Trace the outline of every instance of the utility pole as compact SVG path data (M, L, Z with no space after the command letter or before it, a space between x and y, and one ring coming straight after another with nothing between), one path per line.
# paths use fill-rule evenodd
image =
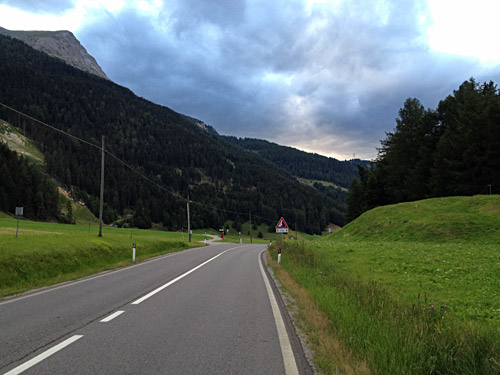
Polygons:
M104 177L105 155L105 136L102 136L102 146L101 167L101 175L100 196L100 200L99 221L99 237L102 237L102 233L103 213L103 206L104 184Z
M188 229L188 239L190 243L191 241L191 233L190 216L190 211L189 204L190 202L189 195L188 193L187 207L187 211Z
M249 213L250 229L250 243L253 243L252 238L252 224L251 217L251 213Z

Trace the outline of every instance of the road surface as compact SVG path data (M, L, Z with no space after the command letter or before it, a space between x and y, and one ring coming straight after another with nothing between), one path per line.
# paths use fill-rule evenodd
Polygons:
M261 263L265 245L233 244L215 244L160 257L132 266L44 289L0 301L0 374L276 374L312 374L280 298Z

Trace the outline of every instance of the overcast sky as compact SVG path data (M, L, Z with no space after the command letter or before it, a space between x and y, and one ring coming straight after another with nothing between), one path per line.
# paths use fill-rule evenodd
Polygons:
M376 149L387 132L393 130L398 111L408 97L416 97L427 107L433 108L464 81L472 77L480 82L492 80L500 84L500 51L498 44L497 18L500 13L500 3L494 0L259 0L0 0L0 26L12 30L71 30L111 79L131 89L138 95L209 123L221 134L260 138L341 159L376 157Z

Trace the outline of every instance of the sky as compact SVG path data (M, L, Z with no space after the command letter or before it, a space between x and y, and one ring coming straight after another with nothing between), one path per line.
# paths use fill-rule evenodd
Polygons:
M130 89L140 96L212 125L220 134L263 139L347 161L352 158L375 159L381 139L394 129L398 112L407 98L418 98L426 108L433 108L472 76L479 82L489 81L500 82L500 50L498 46L497 18L500 13L500 2L494 0L158 0L0 0L0 26L12 30L71 30L111 80Z

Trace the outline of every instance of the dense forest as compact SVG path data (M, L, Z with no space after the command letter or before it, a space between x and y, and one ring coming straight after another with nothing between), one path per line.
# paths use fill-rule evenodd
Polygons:
M471 78L438 104L437 110L425 109L418 99L413 98L407 99L396 120L396 127L381 143L376 164L370 168L360 167L360 178L353 181L348 198L348 221L352 220L364 212L376 206L435 197L462 195L489 194L491 188L494 193L499 191L500 183L500 93L495 84L491 82L480 84Z
M60 215L60 202L56 184L41 170L39 166L35 165L23 156L18 156L16 152L9 150L6 144L0 142L0 174L1 178L0 189L0 211L9 212L14 213L17 206L24 208L23 216L32 219L42 220L55 219L65 220Z
M186 199L188 195L194 202L191 209L192 227L218 227L227 219L246 221L250 213L254 223L264 222L272 226L281 215L299 226L299 230L318 234L329 222L343 225L343 216L332 199L316 189L300 184L287 174L276 170L255 155L225 141L214 132L199 127L193 119L138 97L129 90L111 82L75 69L60 61L34 50L20 41L0 36L0 102L54 127L68 132L97 146L93 147L41 125L4 107L0 107L0 118L5 119L35 141L45 156L47 173L68 189L76 199L82 199L96 215L98 211L101 136L106 136L106 150L168 190L169 193L144 179L113 158L108 157L106 163L104 221L110 223L130 211L133 218L122 224L145 227L157 222L170 229L179 229L186 226ZM9 196L7 200L12 204L15 199Z

